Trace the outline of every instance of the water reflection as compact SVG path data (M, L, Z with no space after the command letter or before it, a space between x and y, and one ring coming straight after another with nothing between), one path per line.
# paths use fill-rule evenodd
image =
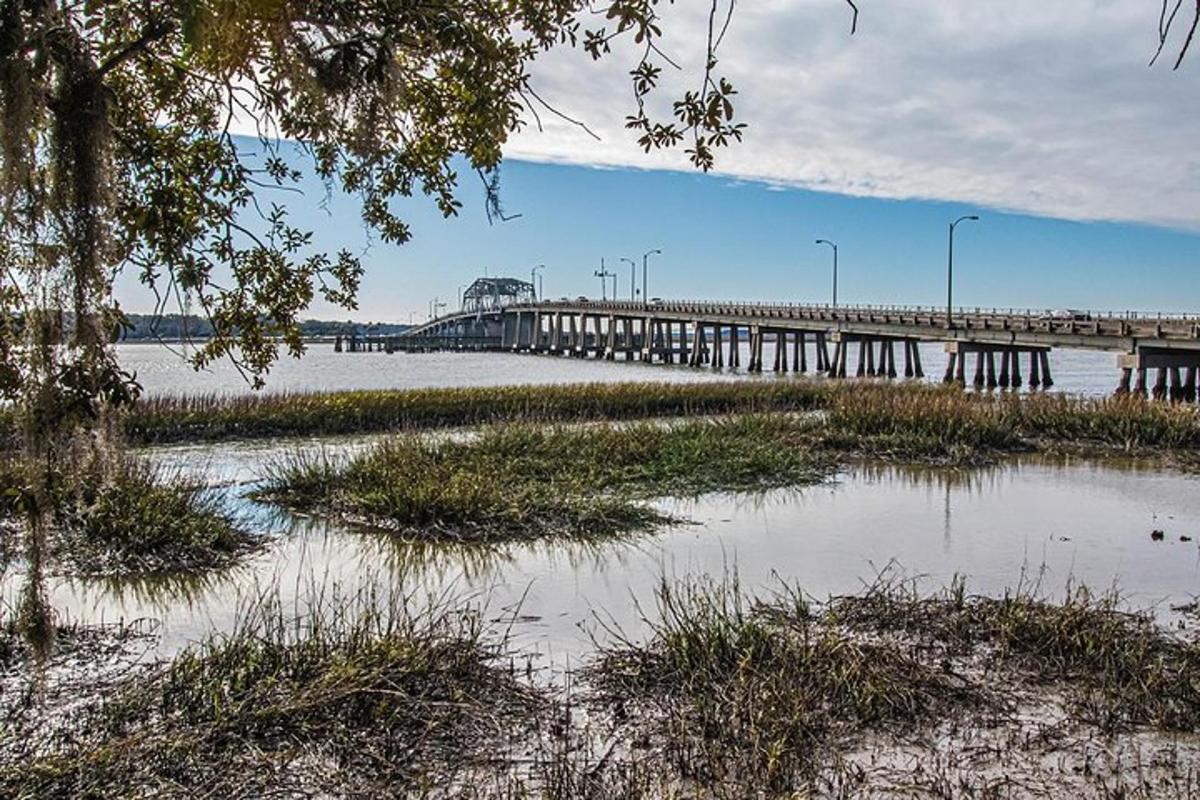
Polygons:
M558 664L576 661L591 650L597 614L630 636L640 634L643 609L654 609L653 592L662 575L718 575L735 568L745 589L753 592L785 581L816 597L855 591L890 563L937 586L964 575L973 591L999 592L1040 571L1047 589L1063 588L1069 580L1104 588L1117 581L1132 604L1165 608L1190 601L1200 585L1200 479L1193 476L1078 462L1022 459L972 471L854 464L829 484L754 494L715 494L655 503L666 514L694 521L635 538L607 542L547 541L501 545L433 544L289 514L244 499L245 486L225 490L246 523L273 534L269 545L238 568L202 576L164 576L136 581L104 579L50 581L47 600L69 618L95 622L154 616L163 622L159 656L236 624L239 604L270 586L279 588L282 601L303 607L312 596L334 586L349 594L371 581L417 597L470 599L496 610L513 625L513 642ZM6 595L17 601L16 583L6 577ZM1151 529L1166 532L1161 542L1150 539Z

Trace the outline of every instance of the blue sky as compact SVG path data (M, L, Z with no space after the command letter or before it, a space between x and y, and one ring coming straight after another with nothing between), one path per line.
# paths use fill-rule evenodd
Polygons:
M813 240L826 237L840 244L839 300L844 303L945 303L946 225L960 214L979 213L981 222L960 224L956 234L955 302L967 305L1175 310L1200 310L1200 235L1139 224L1065 221L997 211L966 204L854 197L683 172L582 167L509 161L501 174L506 211L520 218L488 225L478 183L467 182L460 193L465 205L461 215L446 221L424 197L398 205L413 225L414 240L400 248L371 240L363 231L353 198L339 197L323 210L319 186L288 200L294 221L315 231L315 246L332 250L347 247L362 254L367 268L356 319L399 321L424 318L431 298L453 299L460 286L485 273L528 278L530 267L543 262L546 295L599 296L599 281L593 276L602 256L618 276L619 292L628 296L629 267L620 257L640 259L648 249L663 249L663 256L651 256L651 296L826 302L831 290L831 253ZM145 296L125 279L119 293L129 310L144 310ZM343 318L346 313L318 304L311 316Z
M659 247L665 254L653 260L651 295L814 301L829 297L829 251L812 244L818 236L841 244L840 299L845 302L944 304L947 222L962 213L979 213L984 220L958 228L956 299L968 305L1200 311L1200 51L1175 72L1166 64L1146 66L1157 44L1158 8L1141 0L1006 0L1005 4L902 0L863 6L857 34L850 36L846 6L837 0L774 0L738 6L720 52L719 71L736 85L738 116L749 124L745 142L720 155L715 176L688 171L679 152L642 153L622 124L631 102L627 73L637 54L619 40L611 57L597 63L576 50L554 50L530 70L538 93L600 135L598 140L552 114L514 136L505 149L504 200L518 220L488 226L477 179L466 172L460 217L444 221L424 197L397 204L412 224L414 240L401 248L367 243L352 199L336 198L327 214L318 207L324 191L313 185L303 199L284 195L298 222L314 229L319 248L364 251L367 268L357 318L405 321L485 271L527 277L530 266L544 262L547 294L599 294L594 269ZM664 8L662 45L685 69L667 69L649 111L669 115L669 100L694 85L709 4L681 3ZM147 295L124 276L117 295L131 311L148 307ZM345 312L317 305L311 315L345 317ZM618 281L628 291L627 264Z

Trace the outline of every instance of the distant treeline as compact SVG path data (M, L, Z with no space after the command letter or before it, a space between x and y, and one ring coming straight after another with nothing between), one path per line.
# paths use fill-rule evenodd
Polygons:
M131 314L127 316L132 325L121 338L126 341L157 340L179 340L184 338L201 339L211 336L212 327L207 320L195 315L168 314L160 316L145 314ZM403 324L383 323L366 323L347 321L307 320L299 323L304 337L320 337L353 334L364 334L383 335L403 332L412 326Z

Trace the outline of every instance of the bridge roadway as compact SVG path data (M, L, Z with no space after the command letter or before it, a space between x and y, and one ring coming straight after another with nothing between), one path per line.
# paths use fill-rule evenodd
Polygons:
M792 370L808 372L808 345L814 345L815 369L834 377L860 376L923 377L917 342L943 342L948 355L945 380L991 387L1021 385L1024 362L1030 386L1052 386L1049 353L1054 348L1089 349L1115 352L1121 373L1119 390L1144 392L1179 400L1195 400L1197 370L1200 366L1200 315L1129 313L1055 313L1007 309L956 309L948 320L945 309L905 306L843 306L694 301L639 302L582 300L510 305L480 312L448 314L397 336L347 343L351 349L470 349L518 351L715 366L740 366L742 335L749 343L748 371L762 371L766 354L777 372ZM974 356L974 374L968 374L968 357Z

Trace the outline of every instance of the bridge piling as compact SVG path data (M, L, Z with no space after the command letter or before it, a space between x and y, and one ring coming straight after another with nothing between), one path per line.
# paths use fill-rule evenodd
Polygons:
M859 343L856 373L856 377L861 377L874 374L874 366L872 362L868 368L868 361L874 361L871 356L872 350L872 345L870 340L862 339Z
M1018 350L1014 349L1010 349L1011 371L1010 376L1011 380L1010 385L1011 388L1020 388L1022 381L1020 369L1020 354Z
M1041 363L1042 371L1042 385L1044 389L1048 389L1054 385L1051 375L1050 367L1049 352L1046 350L1041 350L1036 354Z

